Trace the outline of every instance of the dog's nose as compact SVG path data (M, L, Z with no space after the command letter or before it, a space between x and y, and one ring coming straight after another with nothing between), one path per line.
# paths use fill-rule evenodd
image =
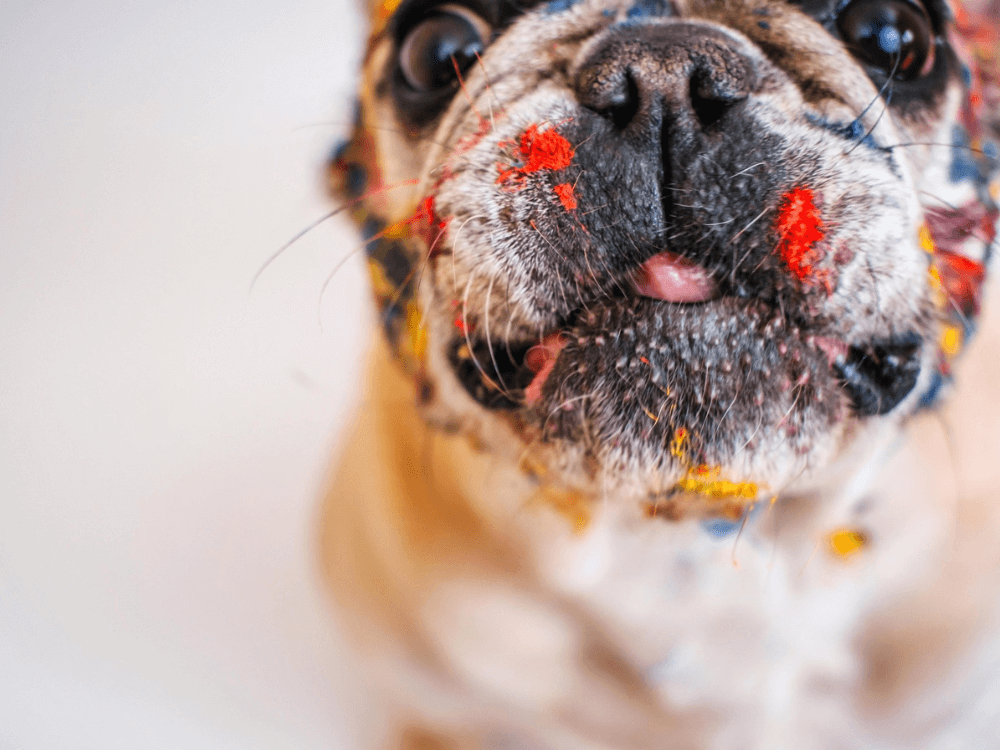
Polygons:
M576 93L581 105L611 119L621 131L660 130L673 141L704 131L719 122L733 106L745 100L755 87L757 77L754 65L739 49L739 42L713 27L691 22L671 22L664 24L632 25L612 28L577 70Z

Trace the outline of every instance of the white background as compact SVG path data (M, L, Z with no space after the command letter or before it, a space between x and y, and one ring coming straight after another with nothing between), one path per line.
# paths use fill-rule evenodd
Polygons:
M359 263L349 263L319 300L324 277L357 242L347 225L325 225L305 236L264 272L251 296L247 286L267 256L329 208L322 187L322 162L351 119L351 96L363 29L346 0L288 2L69 0L5 0L0 6L0 748L39 750L182 748L349 748L354 692L315 571L314 519L340 428L348 417L370 324Z

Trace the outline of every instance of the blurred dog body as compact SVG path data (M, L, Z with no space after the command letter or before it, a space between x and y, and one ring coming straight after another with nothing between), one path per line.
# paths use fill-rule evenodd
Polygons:
M951 20L943 3L859 0L847 4L584 2L520 7L499 4L410 2L375 6L357 131L334 161L333 180L364 230L385 335L376 345L362 407L324 508L323 560L328 579L393 714L389 742L409 748L919 748L992 746L1000 720L996 484L1000 404L992 370L1000 354L997 298L986 294L985 328L957 363L972 312L977 312L996 216L985 181L955 176L956 130L965 115L961 64L949 46ZM883 72L864 46L865 25L901 32ZM950 380L954 361L960 386L945 405L928 409ZM979 227L956 242L952 224L969 218ZM732 178L762 172L737 190Z

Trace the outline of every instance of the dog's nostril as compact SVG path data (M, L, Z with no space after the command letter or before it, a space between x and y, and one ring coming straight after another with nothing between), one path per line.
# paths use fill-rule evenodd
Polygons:
M915 332L886 341L876 342L867 347L850 347L846 361L837 366L843 384L851 398L856 412L862 416L873 416L887 413L897 406L912 390L916 384L920 370L921 338Z
M592 81L580 95L581 104L611 121L619 131L625 130L638 114L641 104L641 96L638 84L630 68L625 68L613 76L599 77Z
M623 130L635 119L640 107L640 93L638 85L630 69L625 71L624 95L620 104L611 109L608 113L618 130Z
M692 110L703 129L706 129L718 122L733 105L743 100L746 96L727 94L712 89L718 88L705 78L704 74L699 73L691 76L689 83L689 98Z

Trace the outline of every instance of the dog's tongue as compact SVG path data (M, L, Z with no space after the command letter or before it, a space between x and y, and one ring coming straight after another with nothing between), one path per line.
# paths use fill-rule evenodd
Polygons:
M642 265L635 275L636 292L644 296L671 302L686 303L706 301L719 296L718 285L704 268L674 253L665 251L651 258ZM536 403L541 397L542 387L553 369L559 354L567 342L562 334L554 333L545 337L541 344L533 347L526 353L525 364L535 375L525 390L525 400L528 405Z
M652 257L642 265L635 277L636 288L640 295L671 302L687 303L704 301L718 297L719 291L716 282L704 268L674 253L665 251Z

